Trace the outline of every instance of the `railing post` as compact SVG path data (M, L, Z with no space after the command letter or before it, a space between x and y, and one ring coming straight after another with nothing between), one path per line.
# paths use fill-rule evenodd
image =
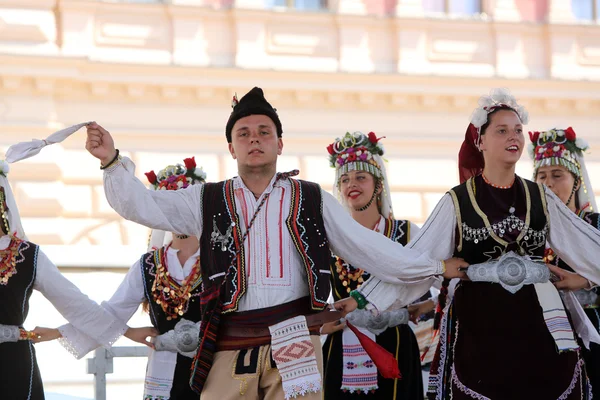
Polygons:
M147 347L143 346L124 346L120 347L113 347L108 350L102 347L95 350L93 358L87 359L87 374L94 374L94 388L95 400L106 400L106 374L113 373L113 362L115 357L147 357L149 351Z
M95 350L94 357L87 360L87 374L94 374L94 390L95 400L106 400L106 373L113 373L113 358L112 354L102 347Z

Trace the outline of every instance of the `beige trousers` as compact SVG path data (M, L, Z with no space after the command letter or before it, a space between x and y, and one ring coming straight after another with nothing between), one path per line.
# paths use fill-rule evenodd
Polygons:
M284 400L284 393L280 375L277 369L271 361L271 345L266 345L255 349L215 352L213 363L200 398L206 400ZM314 347L318 366L321 376L323 376L323 359L322 355L320 337L316 335L310 335ZM296 399L298 400L321 400L322 392L317 393L310 393Z

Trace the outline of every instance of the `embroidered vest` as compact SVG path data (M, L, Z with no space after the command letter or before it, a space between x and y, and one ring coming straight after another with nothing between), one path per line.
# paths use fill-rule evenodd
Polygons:
M454 256L463 258L468 264L482 263L499 257L506 252L513 251L519 254L539 258L543 258L548 230L548 215L545 194L542 185L518 177L514 185L521 185L524 195L519 197L515 206L525 210L525 215L523 219L515 217L511 219L508 209L504 220L491 222L481 209L476 200L476 190L474 177L449 191L454 202L457 220L457 241ZM509 230L520 232L514 241L507 240L506 236L509 236Z
M154 327L158 329L161 334L165 333L174 328L181 318L196 322L200 321L201 317L201 312L199 304L199 297L202 290L202 278L193 283L187 310L184 315L177 318L168 319L160 304L157 304L153 294L152 289L156 276L157 263L160 262L161 256L164 252L164 248L145 253L140 259L141 271L143 279L145 296L149 303L149 313L151 321Z
M334 300L337 301L348 297L350 291L357 289L365 281L371 276L368 272L363 271L359 279L355 280L347 276L348 273L352 275L360 270L344 262L344 260L334 255L330 259L331 282ZM382 234L394 241L404 246L409 242L411 237L410 226L410 221L406 220L396 220L388 218L385 222L384 230Z
M28 314L29 303L29 299L32 293L36 274L38 246L32 242L23 241L20 245L18 253L16 256L16 273L10 277L5 285L0 285L0 324L22 326Z
M223 313L233 312L238 309L239 301L246 291L247 285L246 259L244 245L241 241L242 237L241 223L236 209L233 179L217 183L208 183L203 186L202 198L203 210L203 232L200 240L201 268L205 286L221 285L222 279L227 278L221 295ZM320 186L314 183L289 178L292 199L288 217L285 222L306 271L311 301L311 310L323 310L326 306L330 290L328 263L330 255L322 213L322 199ZM233 265L233 256L240 251ZM202 299L204 303L211 299ZM227 273L231 266L232 271Z

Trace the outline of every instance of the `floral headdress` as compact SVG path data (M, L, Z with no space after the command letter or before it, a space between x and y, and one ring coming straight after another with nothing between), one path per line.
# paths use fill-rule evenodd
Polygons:
M330 155L329 159L331 167L336 168L336 182L338 182L342 175L350 171L357 170L369 172L379 179L384 179L380 165L374 156L382 156L384 152L383 146L378 142L382 139L376 137L375 133L371 132L367 135L360 132L351 133L347 132L342 138L338 138L331 144L327 148Z
M547 131L537 132L539 131L529 132L531 142L529 146L529 152L534 164L533 178L535 181L539 167L560 165L576 176L580 181L579 189L575 191L575 185L571 197L576 194L580 210L597 211L597 207L593 190L586 166L583 153L590 148L588 144L585 140L579 138L571 127L565 129L552 129ZM567 203L570 203L570 197Z
M489 113L500 107L508 107L515 111L524 125L528 124L529 120L529 115L525 108L521 105L519 105L515 97L506 88L498 88L491 91L490 95L480 97L479 102L478 100L479 107L474 110L470 119L471 124L480 132L481 127L487 123Z
M570 127L566 129L553 129L541 132L529 132L531 142L529 148L530 155L534 162L534 178L540 166L553 165L560 165L566 168L572 173L578 177L582 177L581 165L579 160L583 153L590 146L582 139L577 137L575 131Z
M491 90L490 95L479 97L478 106L471 115L469 124L466 131L464 140L461 147L458 158L460 183L462 183L471 177L476 176L482 173L484 165L484 159L479 147L481 140L481 129L488 121L489 114L500 108L507 108L515 111L524 125L529 122L529 115L523 106L519 105L515 97L511 95L507 89L501 88Z
M380 212L386 218L392 218L393 216L390 192L383 159L384 149L382 145L379 141L384 137L378 138L375 133L371 132L366 135L360 132L351 133L347 132L342 138L338 138L331 144L327 148L329 155L330 166L336 169L336 173L334 185L334 192L342 204L346 203L342 201L339 184L341 176L350 171L363 171L368 172L381 181L383 191L381 194Z
M197 167L194 157L184 159L184 165L179 164L167 166L167 167L161 170L157 174L153 171L145 173L147 178L154 190L176 190L184 188L197 183L204 183L206 179L206 174L203 169Z

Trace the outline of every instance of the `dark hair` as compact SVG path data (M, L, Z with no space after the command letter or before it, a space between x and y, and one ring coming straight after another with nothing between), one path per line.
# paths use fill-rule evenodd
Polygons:
M4 234L8 235L10 229L8 225L8 213L9 209L7 203L5 190L3 186L0 186L0 218L2 218L2 221L0 221L0 228ZM6 219L3 218L6 217Z
M440 327L441 320L443 316L443 312L446 305L449 284L450 280L445 278L442 283L438 297L438 305L435 313L433 327L434 330L438 330Z
M519 118L520 120L520 117L516 110L509 106L505 105L501 105L494 108L489 114L488 112L487 120L485 124L481 126L480 131L480 135L484 135L491 122L491 117L496 113L499 111L503 110L510 111L514 112Z

